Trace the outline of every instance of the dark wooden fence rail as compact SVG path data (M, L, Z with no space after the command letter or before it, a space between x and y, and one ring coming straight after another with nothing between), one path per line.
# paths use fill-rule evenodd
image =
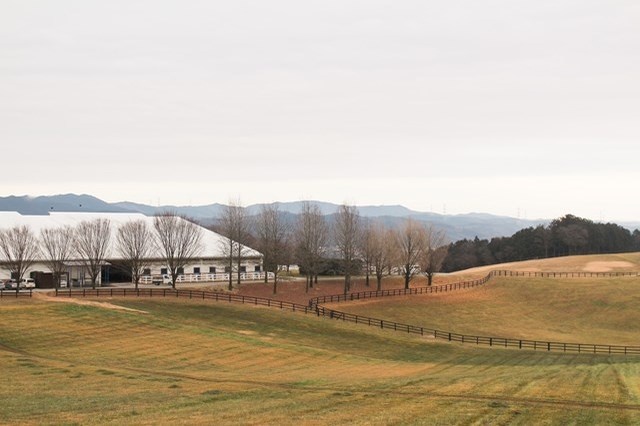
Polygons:
M419 335L459 343L511 348L541 350L545 351L605 354L640 355L640 346L628 346L600 344L569 343L483 336L469 335L406 324L329 309L319 305L309 306L290 302L264 298L206 291L162 289L145 289L104 288L98 289L56 290L56 296L61 297L154 297L198 299L257 305L296 312L315 315L348 322L370 326L382 329Z
M396 289L373 291L357 292L355 293L320 296L309 300L309 306L312 307L326 303L357 300L361 300L380 297L425 294L444 292L476 287L485 284L495 275L493 270L491 273L479 279L458 282L436 286L432 286L418 287L406 289Z
M32 289L16 291L17 290L7 289L0 289L0 299L7 298L22 298L26 297L28 298L32 297Z
M496 270L491 272L493 276L516 277L529 277L552 278L610 278L615 277L640 276L640 272L536 272L520 271Z
M54 294L58 297L148 297L181 298L221 301L264 306L297 312L310 313L312 310L306 305L273 299L208 291L188 290L158 289L146 288L142 289L128 288L102 288L98 289L74 289L56 290Z
M384 329L430 337L438 339L462 343L509 348L528 349L536 350L601 354L611 354L640 355L640 346L630 346L603 344L579 343L573 343L533 340L473 335L469 335L406 324L333 310L320 306L316 306L317 314L333 319L367 325Z
M640 272L536 272L520 271L494 270L480 279L470 280L435 286L418 287L406 289L398 289L360 292L346 294L339 294L315 297L309 300L310 307L327 303L360 300L381 297L426 294L444 292L475 287L483 285L490 281L492 277L520 277L543 278L602 278L640 276Z

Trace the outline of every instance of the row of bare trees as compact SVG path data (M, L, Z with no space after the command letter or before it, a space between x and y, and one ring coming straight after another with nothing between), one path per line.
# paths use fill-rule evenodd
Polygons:
M27 270L37 261L44 262L53 274L56 287L60 286L60 280L67 270L70 262L75 261L86 270L90 278L92 287L95 288L101 274L103 266L108 255L112 237L112 226L108 219L99 218L89 221L82 221L74 227L70 226L42 229L39 236L26 225L21 225L6 229L0 229L0 262L18 282L22 281ZM115 247L124 266L132 275L132 280L137 287L145 268L149 266L153 259L161 259L166 263L174 289L179 270L202 251L202 234L199 226L184 218L169 212L154 216L153 229L143 220L135 220L127 222L118 227L115 236Z
M373 271L377 280L377 289L380 290L384 273L391 274L395 269L403 276L405 288L409 288L411 280L418 274L424 272L428 278L428 285L432 284L434 274L439 271L446 256L446 238L444 232L408 218L399 229L389 229L379 222L363 221L354 206L342 205L337 213L333 233L334 240L343 264L345 275L344 294L351 290L351 276L359 259L363 263L365 274L365 286L371 285L369 275Z
M330 227L318 206L310 203L304 203L295 223L288 221L276 205L265 205L253 220L236 201L226 207L218 221L217 231L226 236L223 250L227 259L229 270L238 271L247 245L252 245L262 253L264 271L273 274L273 294L277 292L278 275L282 266L296 261L305 273L307 292L316 282L326 257L338 257L345 277L344 292L350 292L352 276L364 267L366 287L370 285L370 275L374 274L380 290L383 277L394 272L403 274L406 289L417 273L426 273L430 286L434 274L439 271L446 253L445 233L430 226L408 219L400 229L390 229L379 222L372 222L361 218L356 207L344 204L340 207ZM230 274L228 290L233 288L232 279Z

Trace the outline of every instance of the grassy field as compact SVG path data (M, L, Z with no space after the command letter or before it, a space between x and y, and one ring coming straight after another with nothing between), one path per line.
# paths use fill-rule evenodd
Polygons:
M248 306L183 300L115 299L109 302L146 312L142 313L35 300L0 302L0 401L0 423L13 424L420 424L640 424L640 358L556 354L462 346L315 317Z
M600 255L587 255L560 257L508 263L478 267L457 272L453 275L471 276L484 274L493 269L503 269L515 271L537 271L568 272L605 272L628 271L640 271L640 252L633 253L610 254Z
M342 311L421 326L476 335L571 342L640 345L640 279L636 277L612 278L608 279L582 278L567 279L513 278L495 277L487 285L474 289L449 293L372 299L367 301L342 303L327 306Z

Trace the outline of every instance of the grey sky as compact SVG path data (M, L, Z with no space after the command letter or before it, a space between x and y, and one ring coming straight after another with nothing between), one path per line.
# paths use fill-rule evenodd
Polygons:
M3 1L0 5L0 137L4 162L0 195L87 192L110 201L127 200L149 203L204 204L239 197L246 203L307 198L362 204L403 204L414 209L453 213L476 211L532 217L553 217L570 212L596 219L639 219L640 199L637 195L640 125L640 4L636 1L469 1L134 1Z

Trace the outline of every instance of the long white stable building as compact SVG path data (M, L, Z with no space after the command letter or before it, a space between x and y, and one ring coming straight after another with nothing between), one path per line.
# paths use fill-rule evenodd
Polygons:
M24 215L17 212L0 212L0 229L8 229L18 225L27 225L39 239L42 229L77 225L83 221L91 221L97 219L108 219L111 226L111 238L100 281L105 284L111 281L120 282L130 280L130 274L117 266L123 261L116 247L116 236L118 228L127 222L143 220L152 231L154 218L137 213L50 212L46 215ZM223 252L225 237L201 226L202 248L199 255L186 265L179 278L178 282L209 281L223 281L228 279L230 270ZM260 279L264 277L262 269L262 253L247 247L241 263L240 271L233 270L234 279L239 272L242 279ZM81 286L90 284L90 279L80 259L73 259L66 264L70 285ZM151 282L151 276L167 274L167 268L159 251L152 256L142 282ZM39 260L26 273L25 278L38 272L52 273L43 261ZM10 272L0 264L0 279L10 279Z

